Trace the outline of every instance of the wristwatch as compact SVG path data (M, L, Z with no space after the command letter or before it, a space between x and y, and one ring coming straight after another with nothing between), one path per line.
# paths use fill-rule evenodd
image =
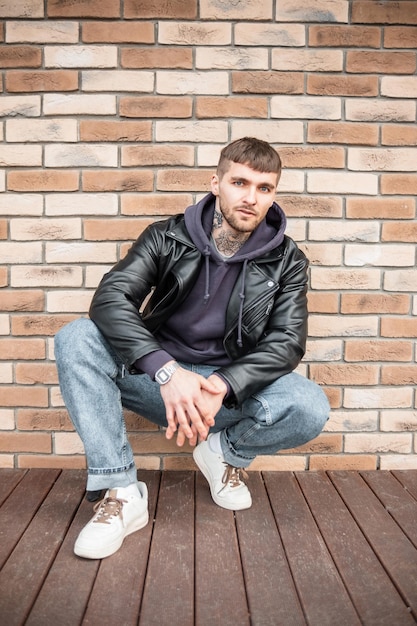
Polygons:
M173 373L180 367L178 363L174 362L166 365L158 370L155 374L155 381L162 385L168 383L172 377Z

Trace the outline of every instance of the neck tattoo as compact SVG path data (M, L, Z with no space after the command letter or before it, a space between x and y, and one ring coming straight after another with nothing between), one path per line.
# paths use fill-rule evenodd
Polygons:
M225 221L222 213L216 209L215 210L213 220L212 235L219 253L227 257L232 256L237 253L247 240L251 233L243 232L231 232L224 229L224 225Z

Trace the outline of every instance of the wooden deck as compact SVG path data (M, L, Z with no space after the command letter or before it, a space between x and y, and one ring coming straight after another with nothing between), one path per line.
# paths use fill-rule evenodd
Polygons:
M403 626L417 622L417 471L367 472L252 472L249 479L254 502L250 510L234 513L212 504L206 483L198 472L142 472L141 477L149 483L151 523L144 529L128 537L118 553L101 561L80 560L72 551L76 535L92 515L92 506L84 497L84 472L51 469L0 470L0 625L60 626L93 625L217 626L370 625Z

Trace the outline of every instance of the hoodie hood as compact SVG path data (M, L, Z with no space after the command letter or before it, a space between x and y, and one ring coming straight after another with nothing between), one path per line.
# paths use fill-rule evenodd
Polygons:
M210 263L232 265L238 269L236 265L241 264L240 279L240 288L239 292L240 302L238 321L238 345L242 346L242 321L245 296L245 285L247 265L249 261L263 256L279 246L283 242L286 225L286 217L280 206L274 202L269 209L265 218L252 233L246 242L236 254L229 258L224 259L218 252L211 240L211 235L216 197L210 193L199 202L187 208L185 212L185 223L189 234L193 242L205 258L205 275L204 304L210 300Z

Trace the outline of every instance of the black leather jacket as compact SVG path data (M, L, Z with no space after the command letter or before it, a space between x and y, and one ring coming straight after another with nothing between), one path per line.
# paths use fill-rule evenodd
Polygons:
M244 310L241 319L242 346L238 346L237 333L240 300L238 279L228 302L224 342L224 347L232 363L217 370L230 386L233 393L225 402L225 406L238 406L252 394L296 368L304 354L307 330L307 259L292 240L285 236L282 244L263 257L250 261L246 266ZM182 214L152 224L135 242L125 258L116 264L112 270L104 276L94 296L89 315L123 360L130 373L139 373L134 366L136 360L161 347L153 334L187 296L197 277L204 259L190 238ZM139 311L148 297L143 312Z

